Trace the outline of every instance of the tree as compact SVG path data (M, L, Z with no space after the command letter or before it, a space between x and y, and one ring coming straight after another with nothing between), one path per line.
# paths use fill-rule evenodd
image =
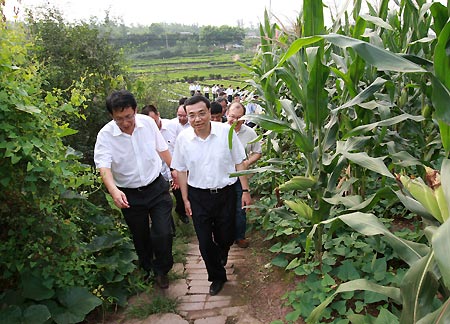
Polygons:
M41 65L45 82L43 86L45 90L50 91L54 89L70 89L75 81L82 80L88 95L83 106L79 108L78 115L84 119L69 117L68 121L72 128L81 131L69 138L65 139L65 143L83 153L85 163L92 163L92 149L94 145L97 132L109 119L104 106L104 99L111 89L116 88L121 76L125 75L126 65L121 51L113 47L109 41L109 34L107 26L99 26L83 22L71 25L65 22L57 9L47 9L34 13L28 12L28 26L36 44L33 51Z

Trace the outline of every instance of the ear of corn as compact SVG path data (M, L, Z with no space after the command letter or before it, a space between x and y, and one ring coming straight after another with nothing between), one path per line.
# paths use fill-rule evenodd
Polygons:
M449 208L448 203L446 199L442 185L439 186L439 187L435 189L434 193L440 210L442 218L444 222L449 218Z
M286 199L285 204L294 211L300 216L307 219L311 220L312 218L313 211L311 207L306 203L301 200L297 199L293 201L287 200Z
M440 223L444 222L440 208L435 195L435 191L428 186L424 183L416 179L411 179L407 176L401 175L400 180L404 187L410 192L414 199L421 203L426 210L436 218Z

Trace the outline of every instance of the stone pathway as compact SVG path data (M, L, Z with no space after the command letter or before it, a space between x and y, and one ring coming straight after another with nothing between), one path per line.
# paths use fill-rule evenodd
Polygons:
M155 314L150 316L144 320L126 320L123 324L227 324L231 323L236 324L261 324L260 321L248 315L248 308L244 299L236 296L236 290L239 290L239 277L235 271L245 259L246 255L251 252L247 249L242 249L234 245L231 247L226 268L228 280L219 294L215 296L209 296L209 287L211 283L207 281L207 272L203 261L199 251L198 243L195 242L188 245L186 260L186 264L175 264L172 270L179 276L184 278L171 282L168 290L158 290L154 292L179 300L178 310L178 314ZM129 303L140 302L145 302L145 300L149 300L150 296L141 295L132 298Z

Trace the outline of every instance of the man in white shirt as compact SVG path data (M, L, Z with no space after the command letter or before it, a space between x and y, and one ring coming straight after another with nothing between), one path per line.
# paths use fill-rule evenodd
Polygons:
M172 155L174 150L175 142L177 135L177 124L168 119L162 119L158 110L155 106L150 104L143 107L141 113L150 117L154 120L157 126L163 137L166 141L170 154ZM169 166L163 161L161 173L166 180L172 183L173 180Z
M162 288L168 288L169 283L167 274L173 266L172 247L173 236L171 211L173 205L169 190L169 186L161 174L161 159L169 166L172 159L167 144L152 118L141 114L136 114L137 103L134 97L129 91L122 90L111 93L106 100L106 106L113 119L102 128L98 134L94 150L94 160L97 168L108 191L111 195L115 205L120 208L132 235L133 241L140 265L150 277L153 271L156 276L156 282ZM152 235L150 234L149 213L152 220Z
M250 143L258 137L255 131L250 127L244 124L244 120L239 120L245 113L245 107L239 102L233 102L227 110L227 120L230 125L236 122L235 128L234 129L246 152L247 158L244 162L246 166L246 169L260 159L262 155L261 143L258 141L254 143ZM246 229L246 212L238 202L236 213L236 220L235 243L241 248L246 248L250 245L248 241L245 237ZM239 179L236 183L236 187L237 199L240 200L243 194L241 185Z
M227 96L227 100L228 102L232 102L233 100L234 88L233 90L232 85L228 85L230 86L225 90L225 92Z
M187 214L192 217L199 244L200 251L208 272L208 280L212 282L209 292L212 296L220 292L227 279L225 268L227 261L229 248L234 243L234 230L236 206L235 177L229 177L230 173L245 170L245 152L236 134L232 132L232 144L230 148L228 141L230 126L225 123L211 122L210 101L203 96L195 96L188 99L184 104L191 127L181 132L177 139L171 167L178 171L178 179ZM246 176L241 176L240 180L245 192L242 197L242 206L249 205L251 201Z

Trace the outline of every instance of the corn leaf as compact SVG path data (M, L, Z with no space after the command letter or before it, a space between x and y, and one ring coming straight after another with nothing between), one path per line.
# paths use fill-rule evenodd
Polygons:
M435 233L432 238L432 243L436 261L438 265L441 274L446 287L450 289L450 259L448 256L448 252L450 245L450 222L446 221L441 225Z
M426 72L426 70L402 57L401 56L366 42L341 35L335 34L331 34L321 36L334 45L344 48L348 48L349 47L356 51L363 60L369 64L374 66L379 70L403 72Z
M400 323L415 323L424 316L434 310L433 302L436 296L438 285L437 279L431 271L434 264L433 252L431 251L424 257L412 265L403 278L401 285L401 291L403 299L403 305Z
M320 321L322 312L325 310L328 305L332 302L336 295L340 293L360 290L371 291L384 295L390 298L394 301L400 304L402 301L399 288L382 286L369 281L365 279L358 279L349 281L340 285L336 291L329 297L312 311L310 315L305 322L310 323L317 323Z

